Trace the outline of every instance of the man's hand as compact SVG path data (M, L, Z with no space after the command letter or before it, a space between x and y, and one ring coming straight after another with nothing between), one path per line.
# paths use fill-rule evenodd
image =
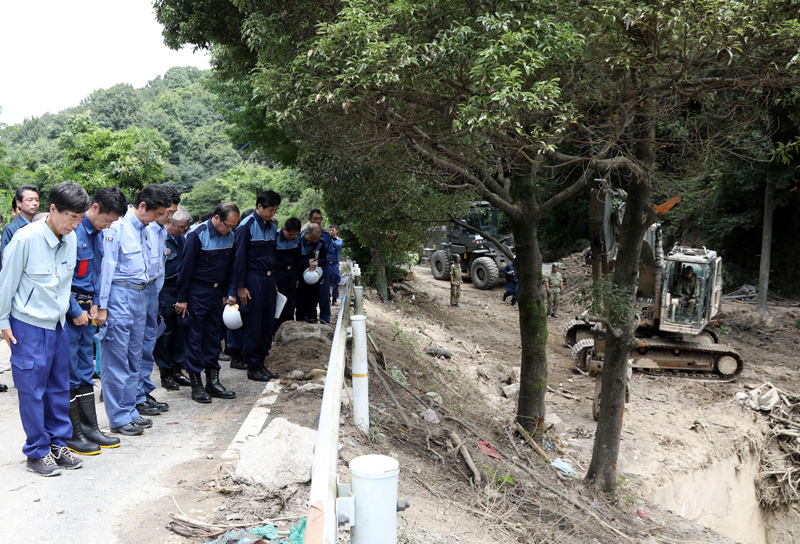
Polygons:
M95 321L98 326L101 326L106 322L107 318L107 309L98 309L97 314L95 318Z
M314 270L316 269L318 265L318 261L317 260L312 258L313 259L309 259L309 270L313 271Z
M176 314L180 315L181 317L185 317L187 311L188 303L189 302L176 302L175 306Z
M2 335L2 338L9 346L10 347L12 343L14 344L18 343L13 335L12 329L8 328L10 329L4 329L1 331Z
M81 315L78 317L73 319L73 321L74 325L79 326L84 326L90 323L90 317L88 312L84 311L83 311Z
M235 305L237 300L235 296L229 296L225 302L228 305Z
M94 305L92 305L90 309L89 314L90 319L95 320L97 316L98 311L98 307L95 303Z
M240 287L237 291L238 297L241 305L246 306L248 301L251 297L249 290L245 287Z

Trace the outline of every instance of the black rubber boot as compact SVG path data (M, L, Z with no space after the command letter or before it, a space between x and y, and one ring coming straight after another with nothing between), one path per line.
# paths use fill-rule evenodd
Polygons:
M232 399L236 396L235 392L226 390L219 381L219 375L220 371L215 369L206 369L206 373L207 383L205 389L206 392L213 397L225 399Z
M182 373L182 368L181 364L175 363L173 367L173 374L175 382L180 386L191 386L192 384L190 380Z
M81 386L78 390L78 394L76 398L79 410L81 427L86 438L91 442L98 445L102 448L108 449L119 447L120 443L120 439L113 437L109 437L100 431L97 419L95 402L93 388L92 386Z
M159 371L161 376L161 383L162 387L166 390L180 390L179 384L175 381L174 372L172 368L165 368L159 367Z
M230 368L234 369L243 370L248 369L248 365L242 353L241 349L229 348L229 353L231 357Z
M191 399L200 403L211 403L212 399L204 389L201 374L199 373L190 373L189 377L191 381Z
M73 427L73 433L71 439L66 440L67 447L73 452L82 455L95 455L101 452L100 446L87 440L83 432L80 421L80 414L76 397L79 390L70 390L70 398L69 417Z

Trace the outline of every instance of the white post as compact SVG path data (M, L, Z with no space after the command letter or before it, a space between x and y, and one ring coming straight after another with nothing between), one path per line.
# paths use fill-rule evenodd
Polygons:
M354 286L354 302L353 315L362 316L364 315L363 300L363 286Z
M353 335L351 351L354 413L354 421L356 425L366 436L369 432L369 411L367 343L366 330L366 317L362 315L352 315L351 324Z
M399 469L398 461L388 456L376 455L366 455L355 458L350 462L351 480L351 491L355 499L355 523L351 529L351 544L396 544L397 540L398 481Z

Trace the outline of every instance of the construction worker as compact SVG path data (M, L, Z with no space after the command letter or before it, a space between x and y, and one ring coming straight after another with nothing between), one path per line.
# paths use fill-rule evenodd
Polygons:
M691 266L686 266L684 273L679 279L676 288L675 294L681 298L681 304L685 309L687 318L692 318L700 292L700 283Z
M277 245L276 272L276 284L278 291L287 298L286 302L279 318L275 322L274 329L275 333L283 322L293 319L295 313L298 282L303 280L298 275L301 268L301 260L300 237L301 224L299 218L291 217L284 224L276 239Z
M459 303L462 281L462 272L460 264L461 258L459 254L453 254L454 261L450 269L451 292L450 297L450 303L452 307L459 308Z
M516 273L516 269L514 263L510 263L503 268L506 275L506 291L503 296L503 301L505 301L508 296L512 296L511 305L515 305L517 300L517 289L518 281Z
M304 271L321 268L324 273L327 256L327 249L321 237L322 231L318 224L312 222L300 235L301 263L298 273L299 282L297 292L296 317L298 321L317 323L317 313L316 308L320 300L320 283L324 282L324 274L314 284L309 284L304 278Z
M343 240L337 236L339 231L337 224L330 224L328 232L330 237L330 244L327 248L327 263L325 269L327 286L325 292L331 296L331 305L337 305L339 297L339 282L341 279L339 265Z
M320 292L318 297L316 297L319 308L319 320L324 323L329 323L331 318L330 302L330 290L328 286L328 279L325 273L327 266L327 253L324 256L324 264L320 264L323 268L323 277L318 285ZM313 209L309 214L308 221L320 227L321 231L321 239L326 251L330 253L330 248L332 244L332 237L329 232L322 229L323 216L319 209ZM316 317L316 306L313 313Z
M545 286L547 294L547 313L548 317L558 318L558 305L561 292L563 291L563 279L559 269L558 263L552 263L551 268L551 272L545 276Z

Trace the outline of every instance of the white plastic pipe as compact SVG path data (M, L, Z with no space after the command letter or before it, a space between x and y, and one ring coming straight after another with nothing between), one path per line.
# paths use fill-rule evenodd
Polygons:
M355 523L351 530L351 544L397 544L397 502L399 466L398 461L388 456L376 455L366 455L355 458L350 462L351 480L351 491L355 498Z
M363 286L354 286L354 302L353 315L360 316L364 316L363 299Z
M351 352L352 356L352 375L353 389L354 421L356 425L366 436L369 432L369 409L368 376L367 341L366 332L366 317L362 315L352 315L351 320L353 335Z

